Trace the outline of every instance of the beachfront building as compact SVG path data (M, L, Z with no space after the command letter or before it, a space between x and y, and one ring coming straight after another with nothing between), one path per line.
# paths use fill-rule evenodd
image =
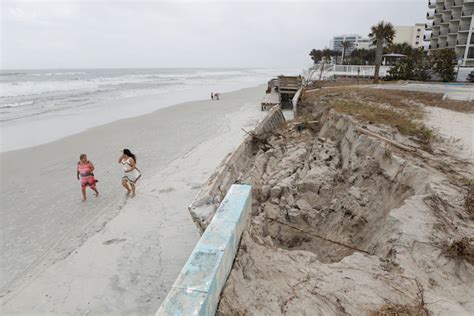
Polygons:
M369 49L370 47L370 42L369 38L365 38L360 35L356 34L346 34L342 35L334 36L330 41L330 46L329 44L330 49L337 51L342 52L343 49L342 44L343 40L351 43L351 46L347 49L346 54L350 54L354 49Z
M428 22L425 26L427 32L425 35L425 41L429 42L428 50L432 50L450 48L454 49L458 58L459 62L461 66L474 66L474 38L472 34L474 26L472 17L474 12L474 0L428 0L429 11L427 13Z
M421 23L418 23L412 26L394 26L395 31L395 35L393 43L397 44L408 43L411 47L415 48L424 47L424 41L423 39L425 24Z

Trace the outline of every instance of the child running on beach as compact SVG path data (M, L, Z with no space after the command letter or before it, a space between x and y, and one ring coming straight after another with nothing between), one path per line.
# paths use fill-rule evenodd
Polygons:
M93 164L87 158L87 154L80 154L80 160L77 165L77 179L81 181L81 186L83 198L83 202L86 201L86 188L89 186L95 193L96 198L99 194L99 193L96 187L97 180L96 180L93 172L95 168Z
M122 179L122 183L123 187L127 190L127 196L131 195L132 198L136 196L135 191L136 183L141 176L141 172L139 170L136 166L136 156L128 149L124 149L122 154L119 159L118 162L123 165L123 171L124 173Z

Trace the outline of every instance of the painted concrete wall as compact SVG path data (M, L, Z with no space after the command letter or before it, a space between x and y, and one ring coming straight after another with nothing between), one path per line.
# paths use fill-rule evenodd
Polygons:
M194 221L202 233L206 228L210 222L219 204L230 187L239 179L243 171L247 167L252 156L252 153L256 146L249 135L233 152L226 157L209 179L189 207L189 211ZM262 135L271 131L279 127L285 122L285 118L279 106L276 106L271 109L266 117L261 121L257 125L253 131L257 135Z
M174 315L178 316L199 315L214 315L218 305L221 293L231 269L238 247L242 233L246 226L250 215L252 198L250 185L237 185L233 184L214 215L212 220L194 249L190 257L177 278L173 286L157 312L155 316Z
M298 112L297 109L299 101L303 92L304 87L301 87L297 92L293 98L292 101L294 117L296 117Z

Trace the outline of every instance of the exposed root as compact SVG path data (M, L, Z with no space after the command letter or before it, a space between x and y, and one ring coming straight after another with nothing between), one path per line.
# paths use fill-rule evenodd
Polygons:
M370 312L369 315L374 316L428 316L431 314L426 307L425 303L424 294L424 289L418 279L415 279L416 284L418 289L417 296L417 304L412 306L413 305L392 304L394 303L387 304L381 307L380 309Z
M312 237L321 239L325 241L345 247L350 249L356 251L370 255L372 255L373 254L365 250L360 249L356 247L352 246L336 241L332 240L316 234L314 233L308 232L297 227L289 224L270 217L266 217L269 219L278 223L286 226L304 233Z
M468 186L467 193L465 197L464 208L471 218L474 218L474 183L470 183Z
M442 255L454 260L459 263L464 261L474 265L474 238L463 237L463 238L450 242L452 243L446 242L442 245Z
M383 306L379 309L375 311L371 311L368 315L375 316L428 316L429 312L425 308L421 308L417 306L416 307L404 305L396 305L388 304Z

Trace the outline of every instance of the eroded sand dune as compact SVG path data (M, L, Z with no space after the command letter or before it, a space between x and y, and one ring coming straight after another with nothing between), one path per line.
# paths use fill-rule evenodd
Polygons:
M322 103L312 103L299 124L288 125L267 136L253 155L253 165L239 181L251 183L254 187L253 214L248 231L244 234L238 254L219 305L219 315L354 315L385 313L403 313L417 315L471 315L474 311L472 289L474 285L474 263L473 216L468 205L468 193L472 171L471 166L448 155L439 155L444 145L433 141L429 150L426 143L419 143L412 137L401 135L395 128L373 122L366 126L352 117L331 111ZM384 135L384 138L368 136L363 130L371 130L370 134ZM307 124L308 117L319 122Z

